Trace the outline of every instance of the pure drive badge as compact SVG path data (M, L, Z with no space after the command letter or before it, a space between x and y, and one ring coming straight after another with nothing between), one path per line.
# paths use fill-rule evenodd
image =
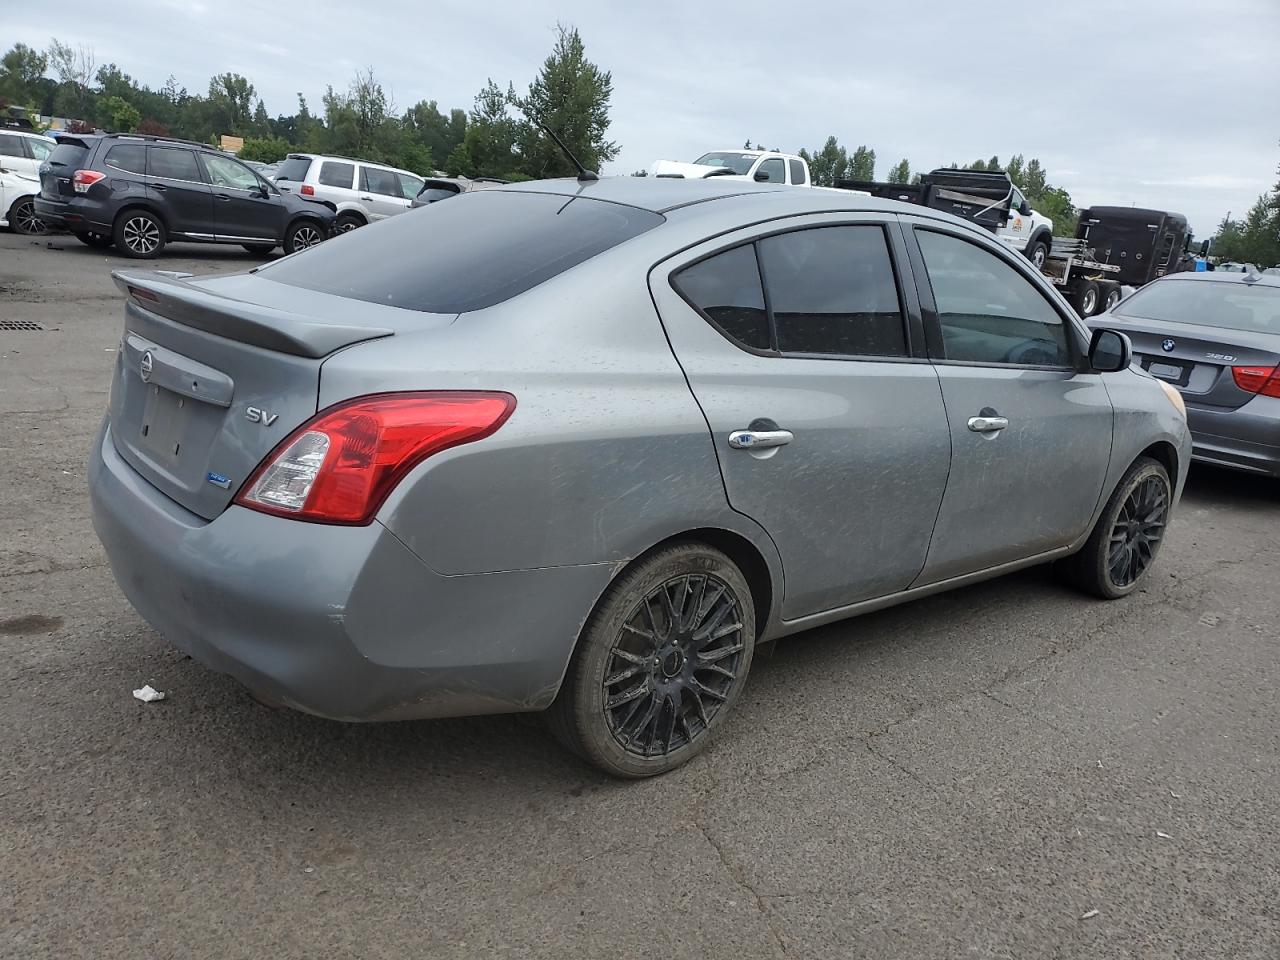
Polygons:
M207 472L207 481L223 489L229 489L231 484L230 478L214 472Z

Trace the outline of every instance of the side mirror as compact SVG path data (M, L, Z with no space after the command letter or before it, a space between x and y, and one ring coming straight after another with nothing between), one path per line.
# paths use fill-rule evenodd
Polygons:
M1090 367L1096 372L1117 372L1127 369L1132 361L1132 343L1125 334L1110 330L1100 329L1093 332L1089 352Z
M1202 241L1199 248L1199 256L1203 258L1209 255L1211 244L1211 239L1207 239Z
M1032 209L1028 201L1024 199L1019 207L1019 213L1023 216L1032 216Z
M755 172L753 179L757 182L770 182L770 178L768 173L762 170Z

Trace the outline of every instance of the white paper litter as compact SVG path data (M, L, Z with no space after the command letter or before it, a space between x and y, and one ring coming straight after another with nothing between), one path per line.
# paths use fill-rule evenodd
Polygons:
M1161 831L1156 830L1156 835L1158 838L1167 839L1172 839L1171 835Z
M148 684L139 689L132 690L134 698L142 702L149 703L164 700L166 696L164 692L158 691Z
M1088 920L1093 918L1099 915L1100 911L1097 909L1092 909L1081 915L1080 920Z

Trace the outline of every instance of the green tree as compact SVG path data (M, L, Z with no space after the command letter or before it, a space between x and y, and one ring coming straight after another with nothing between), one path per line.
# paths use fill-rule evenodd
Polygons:
M111 96L104 99L101 104L101 111L109 120L111 128L114 132L134 132L137 128L142 119L141 113L130 103L121 96Z
M53 98L52 108L55 112L70 117L88 117L92 112L91 83L95 75L95 58L92 48L81 44L74 48L53 38L47 53L48 66L60 79Z
M506 93L490 78L477 96L467 124L463 142L453 150L446 160L446 170L450 175L489 176L510 179L510 174L519 170L519 158L515 150L520 125L510 117L507 108L513 93L510 87Z
M211 77L207 96L209 118L217 125L210 132L214 134L229 134L242 135L252 132L253 103L257 95L253 84L241 75L228 72Z
M887 176L887 182L897 184L908 184L911 180L911 173L909 161L905 158L891 168Z
M823 146L811 154L802 147L798 154L809 164L811 182L817 186L833 186L838 180L850 178L849 161L845 148L840 146L835 136L829 136Z
M48 66L48 59L46 55L19 41L0 58L0 95L16 103L33 105L41 93L40 86Z
M510 98L529 117L535 117L557 134L577 159L589 169L595 170L616 157L620 149L617 143L606 139L605 135L610 125L609 108L612 92L611 73L603 70L585 57L585 46L577 29L561 25L553 48L524 98ZM517 143L520 155L519 170L534 178L573 175L577 172L559 147L534 124L525 122L517 126Z
M870 149L864 145L857 148L850 158L849 167L849 178L868 181L875 179L875 171L876 155L874 150Z
M424 147L432 158L443 162L464 140L467 124L467 114L463 110L453 109L447 116L441 112L436 101L421 101L407 110L403 118L405 131L410 140Z
M277 138L246 138L242 148L238 154L239 159L267 163L273 163L283 160L291 150L291 146L287 141Z

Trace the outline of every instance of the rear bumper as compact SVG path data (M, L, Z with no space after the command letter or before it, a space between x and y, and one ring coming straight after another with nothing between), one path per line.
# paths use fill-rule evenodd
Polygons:
M1193 435L1193 459L1234 469L1280 477L1280 399L1258 396L1233 411L1187 405L1188 422Z
M35 214L48 225L74 232L91 232L110 235L113 227L111 218L101 204L86 197L62 198L50 199L41 194L34 197Z
M213 521L204 521L160 493L117 454L105 422L91 456L89 473L93 520L118 585L141 616L177 647L214 670L231 675L264 699L320 716L347 721L406 719L543 709L554 699L582 623L613 573L607 564L449 577L436 574L383 526L336 527L272 517L233 505Z

